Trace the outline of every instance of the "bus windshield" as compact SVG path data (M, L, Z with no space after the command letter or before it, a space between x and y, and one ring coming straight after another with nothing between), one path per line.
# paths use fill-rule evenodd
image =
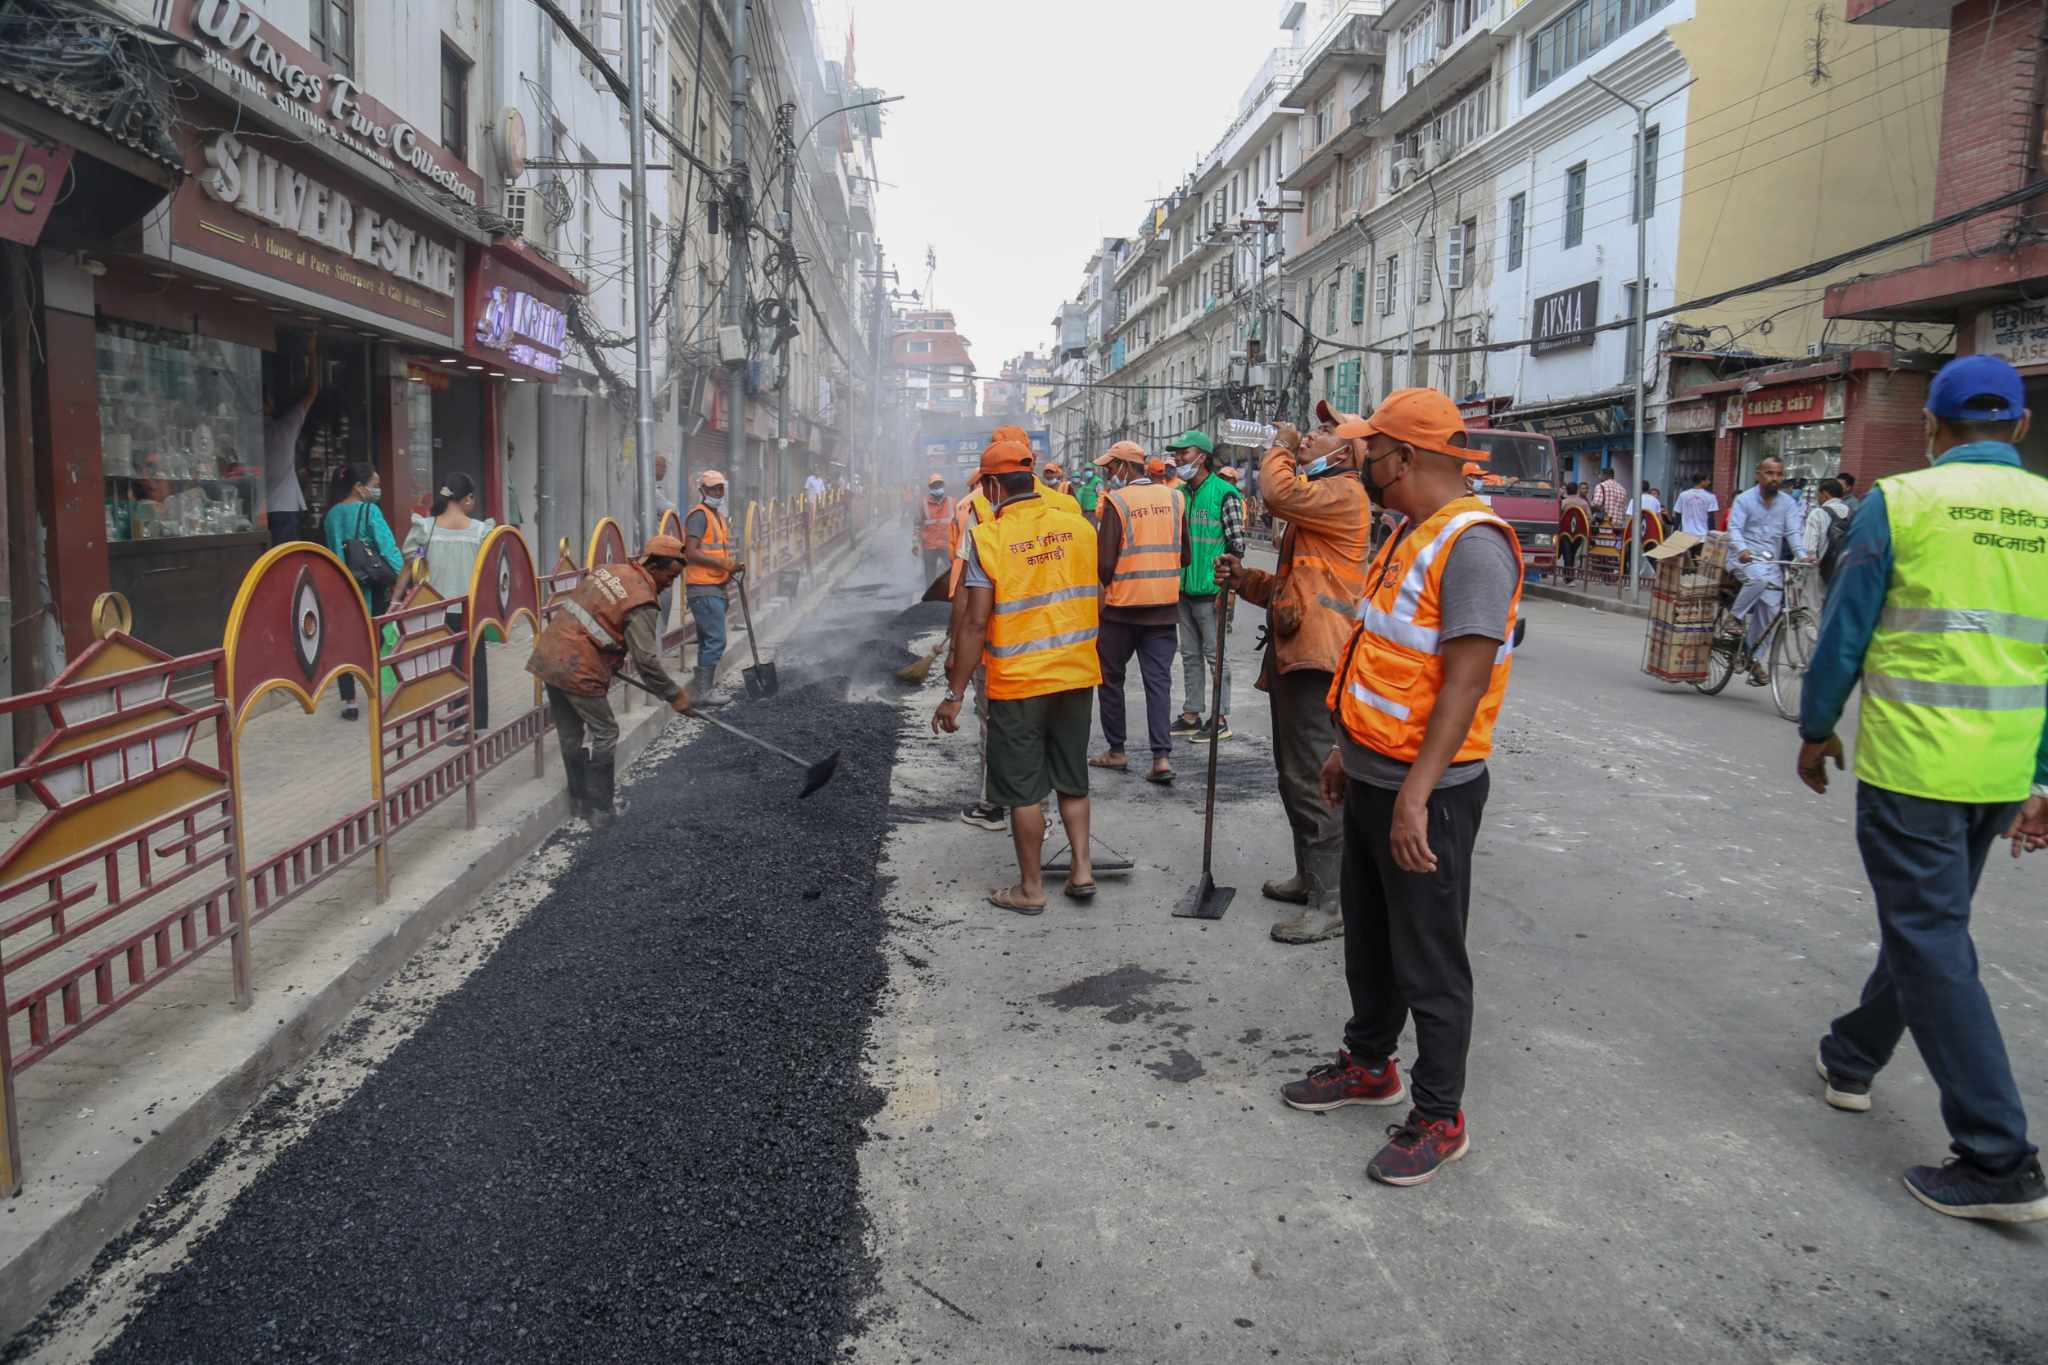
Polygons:
M1480 430L1467 433L1471 445L1490 453L1483 466L1490 481L1496 479L1511 486L1554 489L1556 477L1555 445L1548 437L1525 432L1498 430Z

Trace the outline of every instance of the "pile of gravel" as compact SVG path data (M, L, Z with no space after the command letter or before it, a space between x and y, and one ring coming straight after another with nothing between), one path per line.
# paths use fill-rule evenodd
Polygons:
M885 973L877 873L885 832L897 717L888 705L847 703L843 684L818 683L727 712L735 721L800 754L846 754L834 783L799 805L800 771L710 729L637 781L628 815L585 845L551 894L385 1064L263 1173L98 1358L105 1361L220 1361L253 1358L389 1361L521 1360L808 1361L834 1358L872 1273L864 1255L856 1148L881 1096L862 1081L861 1052Z

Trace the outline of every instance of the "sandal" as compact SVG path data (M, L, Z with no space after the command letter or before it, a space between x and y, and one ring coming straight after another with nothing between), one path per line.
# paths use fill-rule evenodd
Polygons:
M1147 774L1146 780L1157 785L1171 785L1175 779L1175 771L1169 768L1162 770L1155 770Z
M1128 758L1112 758L1108 752L1097 756L1091 756L1087 763L1091 767L1123 772L1129 771L1129 763Z
M1078 883L1069 880L1064 887L1062 894L1069 900L1080 902L1090 901L1096 896L1098 888L1094 881Z
M1009 887L992 893L987 897L989 904L1023 915L1041 915L1046 909L1046 903L1042 901L1034 905L1018 898L1019 888Z

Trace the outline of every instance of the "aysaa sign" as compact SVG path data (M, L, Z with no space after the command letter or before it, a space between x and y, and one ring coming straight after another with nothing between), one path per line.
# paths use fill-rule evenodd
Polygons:
M273 105L300 123L309 139L332 138L396 176L420 179L471 207L479 203L482 181L476 173L377 100L361 94L355 81L316 58L258 15L244 0L155 0L157 25L198 47L207 65L224 74L245 93Z

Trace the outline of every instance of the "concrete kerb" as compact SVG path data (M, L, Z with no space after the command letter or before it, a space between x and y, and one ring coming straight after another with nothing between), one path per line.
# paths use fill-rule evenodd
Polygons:
M1523 595L1648 620L1650 613L1647 588L1641 600L1633 600L1623 596L1545 583L1524 583Z
M299 993L278 972L268 992L259 978L256 1005L239 1013L226 1004L196 1021L206 1039L165 1039L176 1066L192 1067L195 1058L219 1058L196 1082L189 1096L147 1109L148 1132L115 1151L70 1149L39 1152L24 1193L0 1209L0 1343L19 1331L182 1172L251 1108L271 1084L304 1063L351 1010L388 981L420 947L531 853L570 816L555 759L546 779L521 789L510 808L491 812L475 832L483 846L466 850L459 866L427 856L406 859L394 875L391 897L380 910L381 927L346 943L329 978ZM862 537L858 536L814 572L809 586L791 602L761 605L763 648L779 644L855 562ZM656 740L669 718L666 710L638 697L635 708L621 716L620 759L628 766ZM72 1167L68 1188L52 1193L46 1173L62 1165ZM719 670L721 678L742 666L730 649Z

